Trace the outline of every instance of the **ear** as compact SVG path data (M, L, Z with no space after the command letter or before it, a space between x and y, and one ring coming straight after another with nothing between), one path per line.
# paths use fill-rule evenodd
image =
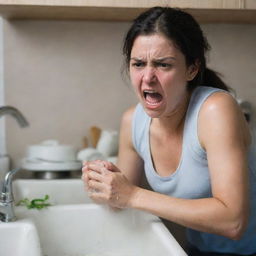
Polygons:
M187 81L192 81L198 73L199 72L200 64L198 60L197 59L195 63L190 65L187 70Z

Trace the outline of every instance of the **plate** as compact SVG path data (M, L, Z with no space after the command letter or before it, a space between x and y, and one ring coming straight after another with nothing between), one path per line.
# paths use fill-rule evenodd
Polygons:
M33 159L23 159L22 162L22 168L27 170L34 171L67 171L80 170L82 167L82 163L79 161L75 161L57 162L53 162L36 159L32 160Z

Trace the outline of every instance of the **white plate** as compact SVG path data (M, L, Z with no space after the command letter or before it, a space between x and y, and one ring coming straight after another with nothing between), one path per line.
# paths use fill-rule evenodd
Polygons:
M27 170L36 171L68 171L79 170L82 168L82 164L80 161L76 161L58 162L49 162L41 160L33 160L23 159L22 164L22 168Z

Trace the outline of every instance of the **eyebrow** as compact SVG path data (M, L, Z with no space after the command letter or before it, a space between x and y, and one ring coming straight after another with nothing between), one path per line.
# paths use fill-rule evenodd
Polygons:
M161 62L169 60L176 60L176 58L174 57L162 57L164 58L159 58L152 60L154 61ZM143 58L140 58L132 57L131 60L139 61L143 61Z
M176 59L175 57L164 57L162 58L158 58L154 60L159 61L173 60L177 60Z

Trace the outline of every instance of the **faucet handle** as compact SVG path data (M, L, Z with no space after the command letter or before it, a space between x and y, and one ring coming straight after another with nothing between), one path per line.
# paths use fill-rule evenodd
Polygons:
M13 201L12 186L12 182L13 176L22 168L16 168L8 172L5 176L2 186L1 199L6 202L8 202Z

